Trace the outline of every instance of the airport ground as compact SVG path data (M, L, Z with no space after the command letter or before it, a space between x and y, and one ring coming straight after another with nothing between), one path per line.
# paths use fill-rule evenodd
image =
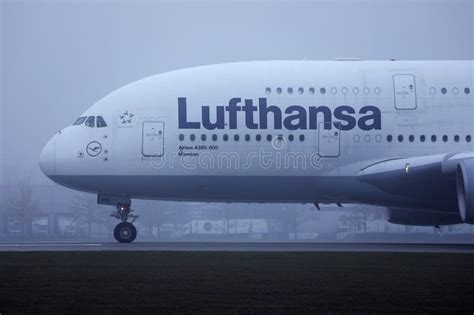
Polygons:
M329 244L288 248L283 245L252 245L246 250L245 244L228 244L222 247L212 247L205 244L187 244L180 248L157 244L138 245L135 251L132 246L113 244L79 244L75 247L51 244L36 249L19 244L4 244L0 253L0 313L115 313L197 313L234 314L267 312L284 314L297 313L380 313L451 312L472 313L474 309L474 247L470 246L380 245L359 245L349 244L333 247ZM196 250L186 250L191 245Z

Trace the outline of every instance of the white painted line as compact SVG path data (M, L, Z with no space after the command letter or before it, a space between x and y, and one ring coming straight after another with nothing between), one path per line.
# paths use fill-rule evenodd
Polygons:
M73 243L69 244L69 243L60 244L56 243L46 244L48 243L40 243L36 244L0 244L0 247L45 247L56 246L60 247L75 246L101 246L104 244L92 243L83 244Z

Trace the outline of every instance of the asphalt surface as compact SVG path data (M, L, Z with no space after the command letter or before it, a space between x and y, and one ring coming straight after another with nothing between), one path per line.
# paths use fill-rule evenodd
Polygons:
M74 314L78 313L125 314L147 313L174 314L286 314L355 313L368 314L391 313L463 313L470 314L474 312L474 245L433 244L267 243L258 242L248 243L237 242L217 243L194 242L182 243L149 243L139 242L131 244L105 243L0 243L0 314Z
M398 252L392 250L466 250L466 247L451 246L400 245L295 244L200 244L137 244L129 245L106 244L101 246L112 249L135 248L150 248L162 250L112 250L6 251L0 252L0 314L256 314L348 314L455 313L472 314L474 310L474 253ZM181 250L192 245L193 251ZM75 248L85 248L84 244L77 244ZM57 248L49 244L45 248ZM70 249L72 244L63 244ZM347 249L359 251L343 252ZM94 249L98 245L88 245ZM300 251L287 251L296 248Z
M219 252L234 251L240 252L244 251L259 252L396 252L419 253L425 252L432 253L474 253L474 244L431 244L359 243L309 243L279 242L281 243L269 242L138 242L130 244L121 244L113 242L99 243L92 242L88 243L78 242L41 242L39 243L0 243L0 252L19 251L185 251L215 251Z

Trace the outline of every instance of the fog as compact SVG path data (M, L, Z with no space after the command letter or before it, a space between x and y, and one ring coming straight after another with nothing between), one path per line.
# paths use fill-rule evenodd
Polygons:
M38 165L39 153L46 142L57 130L68 125L95 102L112 91L128 83L156 73L199 65L250 60L274 60L331 59L339 57L356 57L364 59L474 59L473 22L474 2L466 0L426 1L196 1L0 1L0 68L0 175L1 183L0 239L83 239L112 240L111 229L117 222L109 217L112 207L94 205L95 197L59 187L42 174ZM137 201L133 206L141 217L137 222L141 240L331 240L358 240L471 241L471 227L462 225L439 229L398 226L386 223L383 211L365 207L323 205L321 213L311 205L279 205L207 204Z

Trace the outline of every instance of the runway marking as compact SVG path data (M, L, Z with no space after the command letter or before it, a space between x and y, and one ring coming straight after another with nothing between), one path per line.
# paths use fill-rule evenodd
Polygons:
M474 253L474 245L470 244L399 244L393 243L389 244L377 243L257 243L253 242L245 243L225 243L219 242L213 243L185 242L138 242L131 244L121 244L113 242L97 243L53 243L6 243L0 243L0 252L19 251L133 251L190 251L201 252L205 251L216 252L232 252L243 251L248 252L252 251L257 252L407 252L456 253Z
M103 246L103 244L93 243L20 243L18 244L0 244L0 247L29 247L27 246L34 247L46 247L55 246L59 247L64 246L62 247L75 246Z

